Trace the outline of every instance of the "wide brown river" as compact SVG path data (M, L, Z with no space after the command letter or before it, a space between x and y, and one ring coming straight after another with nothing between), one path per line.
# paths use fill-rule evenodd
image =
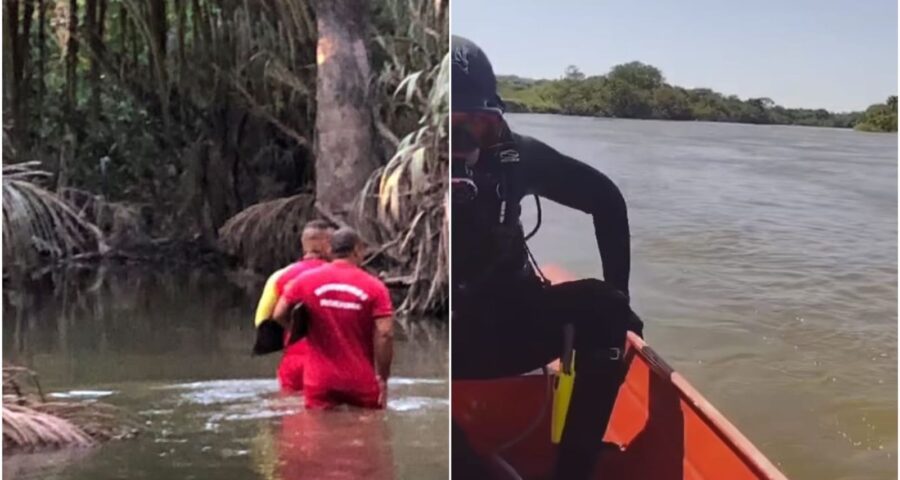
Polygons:
M792 479L897 479L897 136L818 128L617 120L535 115L512 115L512 126L600 169L617 182L628 201L633 245L632 295L634 307L646 323L645 337ZM602 271L590 216L544 201L542 229L530 243L539 262L559 265L580 276L600 276ZM533 209L527 199L526 231L534 222Z
M249 356L254 336L252 321L260 282L222 272L149 270L130 267L104 269L58 276L53 284L36 285L26 294L4 291L3 332L4 360L34 368L50 398L78 401L105 401L135 414L145 428L137 438L111 442L92 449L10 455L4 451L3 479L67 480L128 479L330 480L447 478L448 470L447 334L439 328L424 330L397 343L387 411L371 411L306 412L298 395L281 396L274 374L279 354L264 358Z

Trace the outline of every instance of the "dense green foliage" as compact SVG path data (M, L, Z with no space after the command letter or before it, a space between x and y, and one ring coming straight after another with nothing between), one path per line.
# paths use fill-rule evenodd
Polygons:
M4 163L35 161L52 176L44 185L51 191L82 190L139 210L153 236L201 237L214 242L219 227L230 217L255 203L311 191L315 176L314 142L316 111L316 18L313 0L83 0L4 0L3 97ZM422 102L393 95L399 84L411 73L430 69L439 64L447 47L437 25L445 24L445 2L381 0L364 3L369 6L368 46L374 78L371 108L380 137L372 156L386 163L401 138L418 127Z
M897 132L898 128L898 111L897 96L890 96L884 104L874 104L867 109L862 118L856 125L856 129L861 131L876 132Z
M187 251L197 246L235 255L248 267L268 272L297 257L297 232L310 216L324 216L354 225L378 251L378 268L409 292L399 311L435 310L446 298L446 134L448 70L448 0L3 0L3 164L8 175L3 184L4 257L28 272L34 264L74 257L157 252L166 244ZM353 173L362 172L369 184L347 187L348 182L321 182L329 174L342 175L315 147L323 129L336 129L321 117L348 119L333 113L346 98L365 98L355 105L356 132L339 123L337 130L351 139L366 138L358 150L368 169L360 169L345 152L336 152ZM319 207L322 192L341 191L358 203L363 221ZM334 53L347 44L368 57L368 62L352 62L345 75L327 76L324 71L345 65ZM323 21L339 32L319 39ZM333 26L346 26L356 35L350 40Z
M499 89L510 110L514 112L552 113L574 115L624 118L715 121L761 124L780 124L850 128L862 118L863 112L834 113L821 109L793 109L776 105L770 98L751 98L743 100L734 95L727 96L706 88L688 89L668 84L658 68L637 61L613 67L608 74L600 76L585 76L576 66L568 66L562 78L554 80L534 80L513 76L499 76ZM865 114L881 130L887 122L883 107ZM894 100L893 131L896 131L896 96Z

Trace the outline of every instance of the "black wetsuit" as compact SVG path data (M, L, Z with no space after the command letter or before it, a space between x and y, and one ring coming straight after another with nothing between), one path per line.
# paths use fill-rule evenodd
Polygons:
M521 224L501 225L497 222L499 200L490 182L480 182L482 192L472 204L464 206L454 204L452 219L454 344L467 353L453 355L453 373L460 378L493 377L520 373L534 369L558 356L562 343L560 325L571 322L576 326L578 344L589 342L593 345L622 346L626 322L612 327L628 310L628 285L630 269L630 235L625 201L616 185L606 176L592 167L558 152L542 142L527 136L512 135L520 156L520 195L535 194L593 216L595 234L602 262L605 281L590 279L549 286L543 284L529 262ZM510 215L519 216L519 197L508 209ZM496 355L504 357L487 363L484 357ZM620 335L610 337L612 330L622 331ZM509 347L497 350L498 343ZM532 340L538 341L539 345L529 346Z
M641 323L629 308L630 235L625 201L616 185L603 173L532 138L513 134L512 140L521 157L515 174L516 191L504 210L515 218L500 225L498 219L502 195L497 194L497 172L475 172L480 194L475 200L462 206L454 202L452 218L453 377L458 379L491 378L520 374L537 369L561 355L564 324L575 326L575 347L578 352L578 378L568 418L576 421L567 423L557 478L574 478L589 470L601 446L599 437L607 424L613 401L624 374L622 362L611 357L611 348L623 348L627 329L641 333ZM521 198L531 193L592 215L605 280L585 279L548 286L542 281L530 262L519 217ZM462 432L454 427L454 469L473 477L478 468Z
M629 308L630 235L625 201L616 185L599 171L532 138L513 134L504 127L496 140L481 138L474 124L465 124L464 114L500 115L504 109L491 63L478 45L457 35L452 37L452 111L461 117L452 134L453 209L452 214L452 376L458 379L493 378L529 372L546 364L562 354L564 325L574 325L577 376L554 477L562 479L591 478L614 400L624 375L624 363L614 355L624 346L627 329L641 332L641 323ZM546 285L532 267L519 217L521 200L531 193L592 215L605 281L593 279ZM464 433L454 423L452 455L454 478L476 479L486 476L485 466L469 446Z

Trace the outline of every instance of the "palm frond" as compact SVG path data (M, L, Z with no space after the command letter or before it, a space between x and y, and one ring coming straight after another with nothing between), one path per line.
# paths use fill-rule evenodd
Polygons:
M83 218L67 203L54 193L43 188L34 182L49 175L35 168L34 163L3 165L2 197L3 255L4 267L27 268L36 265L42 258L59 259L81 253L106 250L102 235L97 227Z
M242 211L228 220L219 231L219 240L221 248L228 253L242 258L247 266L258 271L272 271L285 265L297 257L300 250L299 240L302 227L312 214L314 198L308 194L297 195L256 204Z
M35 449L42 447L67 447L71 446L86 447L94 444L93 440L83 431L70 422L59 417L38 411L29 407L4 402L2 410L3 424L3 448Z
M423 100L419 107L423 112L417 129L407 134L400 142L395 153L385 166L374 173L357 204L357 223L363 225L371 237L381 239L393 258L407 259L396 267L392 280L408 287L407 295L398 310L406 314L418 314L436 310L447 301L449 265L448 253L449 239L449 225L447 205L447 133L449 56L445 54L440 62L427 71L414 72L398 84L395 94L403 92L407 101L420 96ZM428 88L427 95L410 95L410 89Z
M116 407L100 402L83 403L71 402L47 402L39 388L34 371L21 367L5 365L3 369L3 451L32 450L41 448L90 447L101 441L125 438L135 435L141 428L139 422ZM29 377L34 384L30 388L22 381L23 377ZM33 391L37 387L37 396Z

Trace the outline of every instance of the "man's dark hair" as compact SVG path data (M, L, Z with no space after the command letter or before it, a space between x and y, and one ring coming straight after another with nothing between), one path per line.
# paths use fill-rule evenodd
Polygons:
M333 229L334 225L330 222L326 220L322 219L315 219L317 220L312 220L308 222L304 225L304 230L309 229L320 230L324 230Z
M331 243L332 255L336 258L345 258L350 256L358 245L362 243L362 239L356 231L350 228L345 227L339 229L332 234Z

